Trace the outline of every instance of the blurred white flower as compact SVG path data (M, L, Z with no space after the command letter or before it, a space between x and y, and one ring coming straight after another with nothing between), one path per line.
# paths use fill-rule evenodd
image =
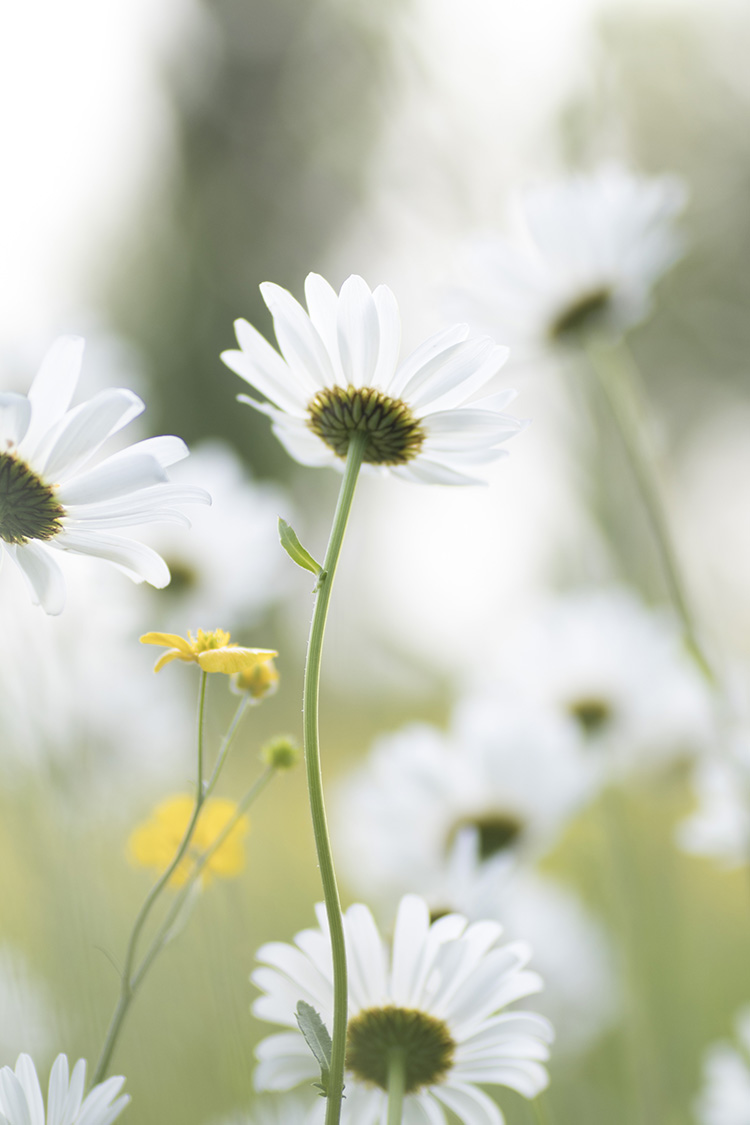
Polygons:
M368 760L339 786L333 810L333 822L342 869L358 892L387 906L408 890L429 890L440 882L457 835L465 828L475 829L482 861L496 855L535 859L555 844L562 830L589 796L592 772L574 731L556 716L526 708L493 692L476 694L458 705L448 734L426 725L413 725L377 741Z
M280 1095L265 1095L255 1099L249 1110L239 1111L228 1117L223 1118L215 1125L323 1125L326 1106L325 1100L311 1090L310 1094L306 1096L299 1092L288 1093ZM347 1122L347 1108L345 1100L342 1105L342 1122Z
M729 868L750 863L750 730L746 727L737 729L712 755L701 758L695 764L692 781L697 801L697 809L678 826L677 837L680 847L686 852L713 858Z
M59 1028L53 1002L43 981L35 976L21 952L4 944L0 949L0 1064L5 1064L16 1058L20 1050L32 1052L38 1057L47 1056L51 1053Z
M542 988L538 975L525 969L531 952L523 942L497 945L503 928L492 921L470 924L458 914L447 915L431 924L426 903L416 896L406 896L400 903L391 950L387 948L368 909L361 904L348 908L344 919L349 969L349 1022L347 1032L346 1107L356 1125L375 1125L384 1120L390 1052L403 1052L406 1070L405 1120L444 1124L447 1110L468 1125L503 1125L502 1112L476 1083L508 1086L530 1099L547 1086L548 1078L544 1065L553 1033L547 1019L526 1011L504 1010L509 1004ZM294 946L278 942L262 946L257 955L262 965L251 977L264 994L253 1004L254 1015L294 1029L263 1040L258 1046L257 1088L282 1090L319 1077L317 1065L296 1024L295 1007L299 998L313 1006L330 1029L333 998L331 954L324 909L317 907L319 929L297 934Z
M736 1019L737 1048L725 1042L713 1044L704 1055L704 1076L703 1087L695 1105L695 1116L700 1125L750 1125L750 1008L743 1008Z
M468 253L467 286L451 293L451 313L529 353L575 338L591 330L622 331L644 318L649 310L653 285L681 254L681 242L673 222L686 203L686 189L676 177L647 178L610 165L590 175L580 175L525 191L514 200L515 231L512 238L492 236L477 240Z
M61 797L60 807L79 821L84 808L111 818L114 808L128 817L128 796L142 795L144 783L162 780L173 772L181 778L194 743L194 700L178 676L169 681L153 676L151 655L138 643L133 602L140 592L128 584L124 589L116 574L83 558L67 574L69 601L67 612L57 617L28 613L19 575L9 572L0 586L0 615L14 637L14 645L0 647L0 705L3 715L3 736L0 742L0 774L5 785L22 782L24 778L46 779L48 790Z
M468 339L469 329L463 324L433 335L399 364L401 328L397 301L389 288L381 285L373 293L361 277L349 276L338 295L320 275L309 274L305 284L308 312L284 288L265 282L260 289L273 317L281 357L247 321L237 320L235 326L240 349L222 352L224 363L269 399L271 404L243 395L238 398L271 418L273 431L293 458L305 465L342 467L354 431L369 435L362 461L410 481L459 485L478 483L475 472L506 454L497 447L524 428L524 424L502 412L516 394L510 390L479 399L474 398L504 364L508 352L487 337Z
M221 627L236 633L243 625L256 623L283 593L289 569L279 543L277 526L279 514L292 521L291 504L280 485L253 481L237 455L226 445L215 440L192 449L189 472L207 488L212 498L211 509L198 509L191 517L191 531L170 524L151 529L144 538L167 561L172 579L167 589L158 596L143 588L143 619L148 618L148 628L173 629L183 634L186 629Z
M70 1075L66 1055L59 1054L53 1065L49 1081L46 1117L43 1096L33 1060L28 1054L20 1054L14 1072L9 1066L0 1069L0 1125L45 1125L80 1125L111 1125L130 1101L129 1095L117 1096L125 1080L123 1077L112 1077L94 1087L84 1099L86 1060L79 1060Z
M75 337L62 337L49 349L27 396L11 392L0 393L0 548L19 566L31 590L32 600L50 614L60 614L66 601L63 574L49 548L105 559L132 578L163 588L169 581L169 571L161 558L144 544L110 533L114 529L155 521L188 522L178 509L183 503L211 502L204 489L170 483L165 469L189 453L180 438L169 436L147 439L96 462L102 444L145 409L142 401L128 389L107 389L71 410L82 359L84 341Z
M712 703L707 687L684 648L680 632L667 614L646 608L632 593L618 589L587 590L550 600L508 637L499 654L499 671L510 693L535 706L554 710L576 728L598 764L603 779L639 771L658 771L681 757L700 751L712 740Z

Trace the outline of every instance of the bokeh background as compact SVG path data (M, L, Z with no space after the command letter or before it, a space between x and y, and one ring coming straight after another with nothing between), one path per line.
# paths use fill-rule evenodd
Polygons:
M750 145L748 141L750 13L742 3L432 0L203 0L32 1L0 10L0 246L0 379L3 389L25 390L46 348L60 332L88 337L82 390L129 385L148 402L140 433L179 433L196 453L178 472L215 493L214 508L196 514L194 530L151 539L174 565L174 589L154 593L87 567L70 568L69 606L60 620L45 619L7 568L2 575L0 789L0 1064L26 1048L49 1060L60 1050L94 1059L117 991L116 965L149 877L125 860L126 835L159 796L190 785L195 684L192 669L172 666L156 680L137 636L148 628L228 628L239 642L278 647L281 690L252 713L221 789L238 795L255 774L259 746L278 731L300 734L301 671L311 603L309 581L276 546L276 517L287 517L314 554L323 554L338 477L292 463L257 414L235 404L240 382L218 360L240 315L272 335L258 283L273 279L300 297L305 274L316 269L338 287L352 271L392 287L401 304L406 348L443 324L444 290L454 278L464 238L502 225L509 193L520 185L616 159L647 173L677 172L689 184L685 257L661 284L655 315L631 335L658 431L672 522L694 600L713 646L732 664L750 657L749 382ZM506 374L520 392L515 412L534 420L485 490L424 489L364 478L345 549L327 640L322 717L327 774L335 779L365 757L376 735L417 719L444 726L460 693L482 678L500 639L549 591L613 581L629 584L654 604L666 596L636 497L600 418L598 444L587 438L574 391L552 363L512 363ZM187 930L157 965L129 1020L115 1063L133 1097L128 1120L206 1125L251 1102L252 1047L261 1032L249 1014L253 952L266 939L286 940L308 923L319 894L301 772L278 780L253 813L247 870L238 881L209 887ZM736 1008L749 998L747 871L724 872L673 850L673 824L691 805L686 783L637 789L624 798L631 831L625 898L638 935L659 1073L662 1123L689 1121L705 1044L729 1031ZM634 1122L617 1027L584 1051L552 1063L551 1103L557 1122ZM599 820L579 817L547 864L597 911L606 912ZM218 736L233 704L223 685L212 683L210 728ZM502 1098L510 1123L528 1120L520 1098Z

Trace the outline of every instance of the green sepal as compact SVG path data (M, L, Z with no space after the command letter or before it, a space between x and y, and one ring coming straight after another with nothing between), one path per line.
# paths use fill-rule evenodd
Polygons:
M293 529L286 521L279 517L278 524L280 541L283 548L289 556L298 566L311 572L317 576L321 573L322 568L302 545Z
M331 1037L319 1013L309 1004L300 999L297 1004L295 1015L299 1028L321 1071L319 1083L313 1083L314 1087L320 1091L321 1096L327 1097L330 1072L332 1045Z

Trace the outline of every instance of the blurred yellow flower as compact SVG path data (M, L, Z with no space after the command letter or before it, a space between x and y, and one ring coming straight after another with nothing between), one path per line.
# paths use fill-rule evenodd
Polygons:
M181 794L166 799L155 808L149 818L133 830L128 841L128 852L131 862L138 866L150 867L161 873L169 866L182 840L192 815L195 803L191 794ZM184 885L193 870L195 863L215 842L237 811L237 803L221 798L208 798L203 805L189 847L169 882L177 886ZM202 869L200 879L204 886L214 876L231 879L244 869L245 859L243 840L249 829L249 818L243 814Z
M247 694L255 705L267 696L275 693L278 688L279 680L279 673L273 661L270 660L264 663L259 663L244 671L238 673L232 677L231 688L237 694Z
M195 638L189 631L186 639L176 634L157 632L150 632L140 637L141 643L159 645L168 649L156 662L154 671L158 672L168 663L174 660L197 663L203 671L229 674L249 672L278 655L275 650L252 649L242 647L230 642L230 634L220 628L209 632L199 629Z

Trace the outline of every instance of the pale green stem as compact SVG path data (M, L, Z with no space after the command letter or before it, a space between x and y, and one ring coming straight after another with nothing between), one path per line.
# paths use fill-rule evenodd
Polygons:
M155 904L186 853L194 832L203 803L215 786L231 742L246 704L246 696L241 701L222 743L213 772L207 784L203 783L205 701L208 673L201 671L198 707L197 734L197 773L195 803L188 825L172 860L148 893L136 917L128 942L121 977L120 993L92 1079L92 1086L101 1082L106 1074L126 1015L134 997L133 968L139 939L144 926Z
M304 748L312 823L332 946L334 995L331 1066L325 1125L339 1125L345 1062L348 997L346 954L343 921L325 812L319 742L319 689L322 646L332 586L368 435L354 432L350 438L343 478L323 566L315 588L316 596L310 632L305 671L303 696Z
M173 902L163 922L131 978L131 991L135 993L151 965L168 941L172 930L183 908L191 889L205 866L227 839L241 818L260 794L277 771L273 766L269 766L251 787L238 804L236 810L208 849L195 861L188 878Z
M394 1049L389 1052L388 1067L388 1102L387 1125L401 1125L403 1112L403 1102L405 1093L406 1077L406 1061L403 1049Z
M656 459L649 438L649 428L639 392L640 379L634 362L621 344L619 348L592 340L587 346L588 359L603 391L620 434L623 446L657 545L670 598L682 624L686 647L704 676L711 685L715 685L715 673L703 650L685 588L659 489Z
M620 934L624 979L623 987L625 1060L628 1069L634 1106L634 1115L640 1125L654 1125L661 1120L658 1110L659 1092L657 1085L658 1066L644 986L635 948L634 931L634 915L628 891L632 849L623 820L623 811L620 794L607 787L600 802L607 868L606 877L615 930Z
M539 1093L530 1103L533 1116L538 1125L552 1125L552 1119L543 1093Z

